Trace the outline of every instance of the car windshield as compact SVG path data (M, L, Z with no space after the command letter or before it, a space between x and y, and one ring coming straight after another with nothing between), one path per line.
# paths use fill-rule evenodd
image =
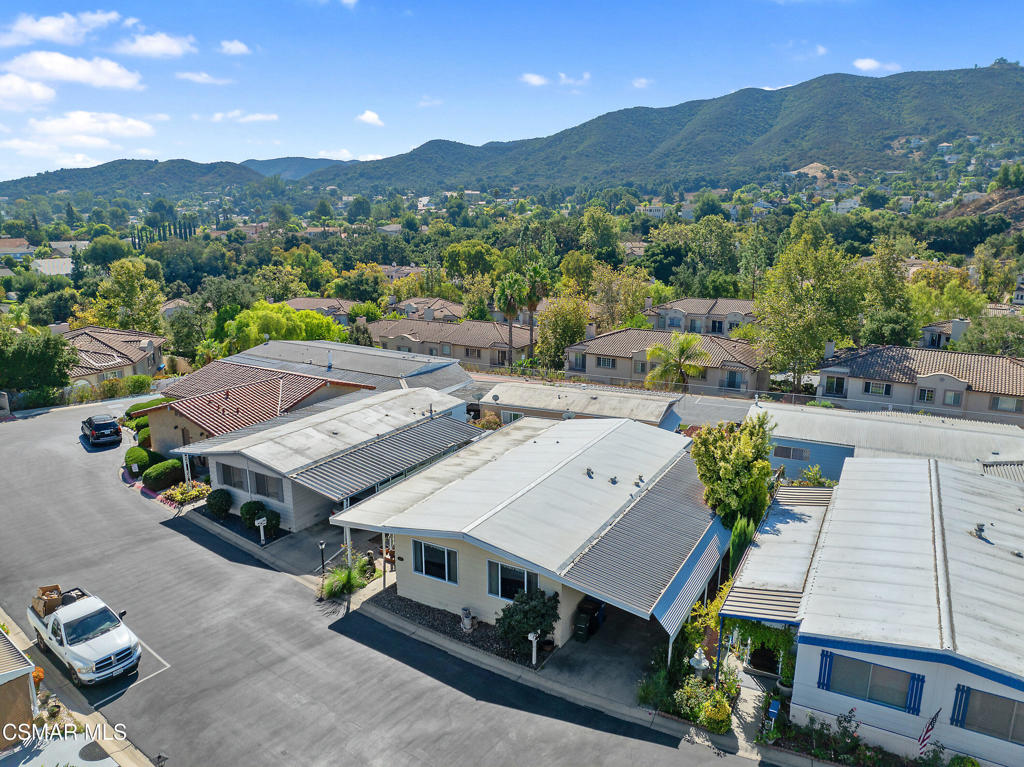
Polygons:
M113 427L116 423L114 418L110 416L93 416L92 421L93 425L99 427Z
M68 644L73 645L88 641L120 625L120 620L109 608L104 607L94 612L65 623L64 628Z

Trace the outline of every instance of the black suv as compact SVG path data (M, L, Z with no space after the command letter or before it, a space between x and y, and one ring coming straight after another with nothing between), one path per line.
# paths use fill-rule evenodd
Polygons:
M91 445L120 443L122 438L121 430L115 418L108 414L98 414L90 417L83 421L81 429Z

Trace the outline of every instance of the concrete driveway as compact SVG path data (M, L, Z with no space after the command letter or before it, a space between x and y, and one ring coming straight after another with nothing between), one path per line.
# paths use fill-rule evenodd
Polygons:
M130 739L151 757L162 751L174 765L281 765L285 764L490 765L557 764L750 765L745 759L718 756L707 750L572 704L479 669L355 614L343 618L315 602L313 593L290 576L268 568L121 484L118 471L125 447L89 451L79 440L79 423L94 407L58 410L0 426L0 604L26 630L25 608L38 584L81 585L127 613L126 621L147 647L138 674L85 692L112 723L124 722Z

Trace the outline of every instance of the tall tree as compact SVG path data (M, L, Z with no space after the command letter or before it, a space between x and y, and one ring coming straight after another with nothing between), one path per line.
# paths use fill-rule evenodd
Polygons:
M512 328L516 313L524 305L528 290L526 279L520 274L516 272L509 272L496 284L494 299L496 306L505 316L508 327L508 363L511 367L513 352L513 341Z
M527 286L527 290L525 298L525 305L529 313L529 357L534 358L534 314L542 299L547 295L549 284L549 278L546 270L537 262L529 263L524 275Z
M146 267L141 259L121 259L111 264L110 276L101 282L97 291L97 298L89 308L78 306L72 324L77 327L93 324L106 327L138 330L157 333L161 328L160 306L164 299L158 283L145 276Z
M618 238L618 224L616 219L607 211L599 207L592 206L587 208L584 214L583 225L583 231L581 239L584 249L595 256L598 260L616 266L621 263L624 252L624 248Z
M704 371L702 364L711 358L701 347L701 337L697 334L673 332L668 344L656 344L647 349L647 360L653 364L645 379L645 385L650 388L660 384L673 391L679 390L687 384L689 377L699 377Z
M12 390L16 391L47 388L61 388L70 385L70 370L78 361L78 352L61 336L45 332L37 334L16 334L0 326L0 390Z
M865 281L866 285L862 339L863 343L908 346L916 342L920 334L920 328L915 325L913 311L906 282L906 272L902 256L898 254L895 243L891 238L881 237L873 244L873 256L865 270Z
M588 303L578 291L570 289L551 299L538 317L538 335L537 354L542 365L549 368L564 368L566 348L584 340L588 321Z

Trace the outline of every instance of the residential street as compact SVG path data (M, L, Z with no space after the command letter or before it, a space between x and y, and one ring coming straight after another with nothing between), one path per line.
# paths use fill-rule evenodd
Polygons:
M110 403L51 412L0 426L0 505L3 509L0 542L0 605L27 631L25 611L35 587L41 584L79 585L103 598L114 610L127 609L126 621L147 646L138 675L86 691L112 723L124 722L130 739L152 758L159 752L169 756L168 765L465 765L643 764L648 765L751 765L749 761L716 753L566 702L474 667L360 616L338 618L316 603L311 591L287 575L271 570L183 519L168 519L165 510L121 484L118 468L126 446L91 451L79 439L79 421L94 412L118 412Z

